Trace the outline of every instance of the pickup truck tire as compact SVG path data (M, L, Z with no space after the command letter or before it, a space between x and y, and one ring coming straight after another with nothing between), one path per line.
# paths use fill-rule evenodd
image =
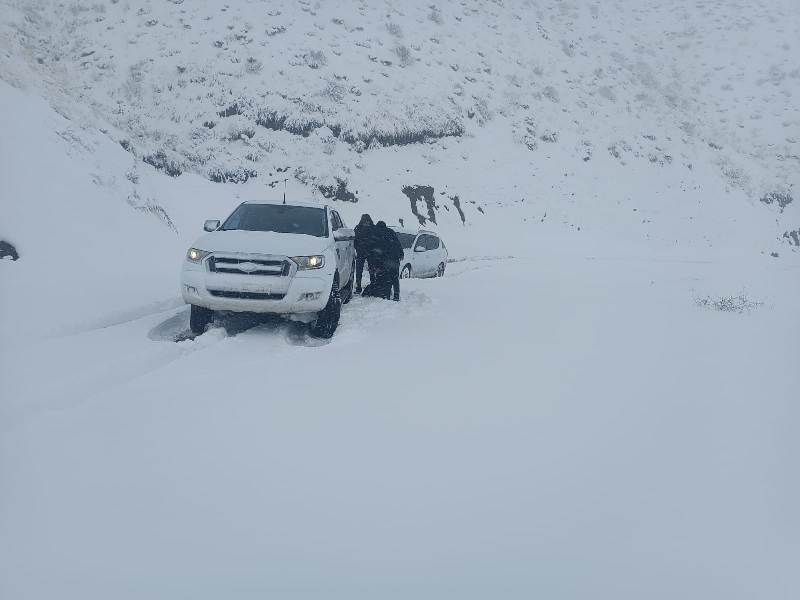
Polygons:
M354 287L355 273L355 260L351 267L351 272L349 281L347 285L341 290L341 299L343 305L348 303L352 299Z
M213 311L206 308L194 305L190 305L190 329L193 334L202 334L213 318Z
M334 334L337 329L341 312L342 302L339 287L338 274L334 280L328 301L323 310L319 312L317 318L312 324L310 329L312 336L324 339L330 339Z

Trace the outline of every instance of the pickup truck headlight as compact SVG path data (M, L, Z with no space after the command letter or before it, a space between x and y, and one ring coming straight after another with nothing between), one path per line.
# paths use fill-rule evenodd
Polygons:
M312 256L303 256L291 257L291 260L297 264L299 270L314 269L318 269L323 267L325 263L324 255L314 255Z
M194 263L199 263L204 258L210 254L210 252L194 248L190 248L187 252L186 256L188 261Z

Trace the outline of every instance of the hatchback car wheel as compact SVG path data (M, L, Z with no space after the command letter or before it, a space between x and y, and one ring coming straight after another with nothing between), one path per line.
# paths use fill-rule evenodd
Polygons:
M405 265L401 271L400 276L401 279L411 278L412 277L412 273L411 266L407 264L408 265Z

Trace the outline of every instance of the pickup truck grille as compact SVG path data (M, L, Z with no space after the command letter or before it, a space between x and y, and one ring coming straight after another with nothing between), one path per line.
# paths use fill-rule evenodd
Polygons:
M261 293L236 291L218 290L208 290L211 295L216 297L242 299L255 300L281 300L285 297L286 293Z
M245 275L272 276L288 276L291 266L290 262L286 260L248 258L244 258L217 256L212 256L207 261L209 271L217 273L225 273Z

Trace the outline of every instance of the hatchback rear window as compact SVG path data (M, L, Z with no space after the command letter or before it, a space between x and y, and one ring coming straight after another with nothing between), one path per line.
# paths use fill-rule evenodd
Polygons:
M400 242L403 249L410 249L413 243L416 236L412 234L396 232L396 234Z

